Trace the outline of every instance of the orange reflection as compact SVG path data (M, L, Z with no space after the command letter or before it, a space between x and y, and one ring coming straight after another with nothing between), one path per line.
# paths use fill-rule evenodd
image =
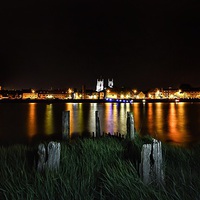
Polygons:
M49 135L53 133L53 123L54 125L53 119L53 115L52 104L47 104L46 107L45 111L44 126L45 132L48 136Z
M121 103L120 105L120 109L119 114L120 112L118 123L119 132L122 134L126 134L127 132L127 128L126 124L127 120L126 122L127 118L127 112L131 111L127 109L127 107L130 108L130 105L129 105L125 103Z
M28 135L30 138L30 139L35 135L37 130L36 115L36 103L30 103L28 104L29 106L28 116L29 116L28 118L29 120L27 124L28 124Z
M162 137L163 137L164 131L164 122L165 118L164 113L164 104L162 103L150 103L148 104L147 117L147 123L148 133L153 137L158 139Z
M188 141L187 132L185 116L186 113L185 112L184 103L180 103L176 104L172 103L170 104L169 115L169 136L169 140L170 140L178 144L178 143L182 145Z
M157 133L159 137L160 134L163 134L164 116L163 111L164 110L163 107L163 103L156 103L155 106L155 111L156 109L155 116L156 131L156 135Z
M134 122L136 129L137 133L139 130L139 126L141 126L140 122L141 124L140 117L140 103L135 103L133 104L132 105L133 114L134 118Z
M74 124L73 126L74 120L74 114L73 107L73 103L66 103L65 106L66 111L70 111L69 116L70 114L70 138L71 136L74 131Z
M73 119L75 120L79 120L77 121L78 123L78 129L80 130L84 130L85 126L84 128L84 123L83 110L82 103L78 103L78 107L77 112L78 110L77 115L77 119Z
M154 117L153 113L154 115L153 110L153 103L148 103L147 118L148 129L148 133L152 135L153 134L155 130L154 121Z
M110 132L110 134L113 134L113 106L112 108L113 104L111 103L106 103L105 106L105 111L104 115L106 116L103 118L107 120L104 120L104 126L105 130L102 130L107 133Z

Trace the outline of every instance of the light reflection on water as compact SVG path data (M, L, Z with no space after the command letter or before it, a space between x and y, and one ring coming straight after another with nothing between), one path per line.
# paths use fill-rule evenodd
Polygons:
M169 131L168 138L169 136L170 140L176 142L174 143L179 143L180 140L182 144L183 143L187 143L187 142L190 138L189 139L189 134L186 133L190 130L187 130L186 122L187 124L186 115L186 107L185 109L186 104L182 103L177 103L179 104L170 104L168 123L169 125Z
M28 112L27 125L27 131L29 138L31 138L36 134L37 130L36 115L36 103L30 103L28 108Z
M62 127L62 110L70 111L70 134L76 134L80 135L84 133L92 134L95 130L95 111L98 111L100 120L101 131L104 132L113 134L117 132L122 134L126 134L126 122L127 112L133 112L135 127L137 132L142 135L149 134L162 141L180 145L187 145L195 142L200 141L200 103L183 103L148 103L144 104L140 103L99 103L68 103L42 104L38 103L16 104L0 104L0 140L2 144L6 141L20 142L23 137L29 140L41 134L49 136L58 134L61 135ZM13 126L10 126L9 122L13 122ZM16 123L19 126L15 126Z
M171 142L177 145L182 145L182 146L186 145L195 141L195 139L199 140L200 136L200 129L199 125L197 121L198 121L200 117L198 109L192 113L191 112L192 116L187 112L188 108L193 106L187 103L171 103L167 104L163 103L149 103L148 105L147 118L147 122L146 126L147 128L147 132L154 137L166 142ZM191 125L193 124L192 120L196 121L195 126ZM199 116L195 119L194 120L194 115ZM200 104L199 104L195 106L199 108ZM198 137L194 138L194 133Z
M45 110L44 125L44 131L47 135L51 135L54 131L54 126L53 128L54 121L53 114L54 116L53 109L52 110L53 106L52 104L47 104Z

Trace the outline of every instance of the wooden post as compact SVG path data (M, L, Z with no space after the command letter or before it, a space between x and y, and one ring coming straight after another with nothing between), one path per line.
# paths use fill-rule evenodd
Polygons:
M45 169L46 161L46 150L45 145L41 143L40 145L39 143L38 150L38 161L37 170L39 171L43 171Z
M95 126L96 130L96 137L100 137L101 133L100 135L100 119L99 121L98 111L95 111L95 115L96 127Z
M132 140L133 140L135 135L134 128L134 120L132 112L127 112L127 134L126 138Z
M46 150L46 148L44 144L39 144L38 149L38 162L37 169L40 173L41 172L47 169L52 170L57 170L59 169L60 161L60 154L61 148L60 143L54 142L49 142L49 143Z
M47 165L50 170L57 170L59 169L60 159L60 143L54 142L49 142L47 149L48 147L48 156Z
M140 171L140 175L142 179L145 184L148 184L153 182L161 184L164 184L164 175L163 171L162 154L161 142L156 141L158 140L153 139L153 143L151 144L144 144L142 148L141 157Z
M62 135L63 139L68 139L70 134L70 111L63 111L62 114Z

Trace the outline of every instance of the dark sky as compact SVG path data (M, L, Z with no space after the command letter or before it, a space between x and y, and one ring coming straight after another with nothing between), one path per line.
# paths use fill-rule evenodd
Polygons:
M95 89L97 78L103 77L104 79L113 78L115 86L122 86L141 89L141 90L157 87L174 87L178 86L182 83L188 83L195 87L200 87L200 4L199 0L97 0L7 0L0 4L1 22L1 35L0 39L1 67L0 84L6 88L41 88L45 89L52 88L63 88L74 87L79 88L83 85L91 89Z

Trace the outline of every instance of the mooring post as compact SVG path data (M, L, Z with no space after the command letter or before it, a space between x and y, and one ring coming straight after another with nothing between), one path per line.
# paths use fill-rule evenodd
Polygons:
M64 139L68 139L70 134L70 111L63 111L62 114L62 138Z
M45 145L41 143L40 145L39 143L38 150L38 159L37 170L39 171L43 171L45 169L46 165L46 158L47 160L46 155L46 150Z
M144 183L147 184L154 182L161 184L164 184L164 176L162 158L162 151L161 142L154 139L153 140L152 144L144 144L142 148L141 157L140 171L140 175Z
M59 169L60 161L60 152L61 148L60 143L55 142L51 141L52 142L49 142L47 149L48 147L48 156L47 165L50 170L57 170Z
M134 122L133 113L131 112L127 112L127 137L125 138L132 140L133 140L135 135L134 128Z
M95 111L95 115L96 127L95 126L96 130L96 137L100 137L100 122L98 114L98 111Z
M39 144L38 149L38 161L37 170L40 172L42 172L46 170L53 170L57 171L59 169L60 161L60 155L61 147L60 143L55 142L51 141L50 143L49 141L47 148L43 143Z

